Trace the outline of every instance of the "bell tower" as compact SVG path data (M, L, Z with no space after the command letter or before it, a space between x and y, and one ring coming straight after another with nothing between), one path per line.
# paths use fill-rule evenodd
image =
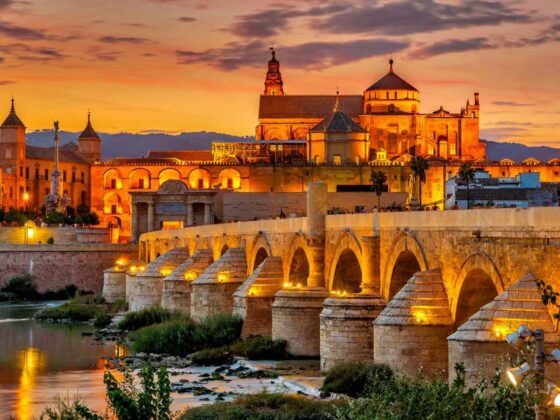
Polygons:
M87 124L85 128L78 138L78 154L90 163L101 161L101 139L93 128L91 122L91 113L88 111Z
M265 86L264 95L269 96L284 95L283 87L283 83L280 71L280 65L279 61L275 58L275 51L272 46L270 49L272 56L271 60L268 63L268 69L265 82Z

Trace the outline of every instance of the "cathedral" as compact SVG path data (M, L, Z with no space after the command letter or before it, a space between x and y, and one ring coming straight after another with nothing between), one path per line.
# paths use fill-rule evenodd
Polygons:
M456 114L441 107L430 113L421 113L420 108L420 92L395 72L393 59L389 61L389 72L358 95L319 95L286 95L280 69L280 64L273 49L272 57L269 62L264 91L260 98L259 111L259 123L256 128L256 139L270 141L293 140L305 140L307 160L317 163L329 163L334 164L351 162L362 163L374 160L378 150L384 151L389 159L402 158L418 155L433 156L449 159L469 160L484 159L486 155L485 144L479 140L479 95L475 92L473 105L469 102Z

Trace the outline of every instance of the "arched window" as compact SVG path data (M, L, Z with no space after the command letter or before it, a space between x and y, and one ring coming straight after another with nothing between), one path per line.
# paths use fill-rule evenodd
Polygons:
M368 104L366 107L366 114L371 114L372 110L372 108L371 104Z
M159 184L160 186L165 182L169 180L180 180L181 176L178 170L170 168L161 171L159 175Z
M223 189L237 189L241 187L241 176L238 170L232 168L228 168L220 172L219 178L220 184Z
M129 176L130 180L130 189L151 189L150 180L150 174L148 170L143 168L139 168L132 171Z
M104 188L107 189L121 189L122 187L122 178L118 170L114 168L110 168L112 169L107 170L104 175Z
M191 171L189 175L189 185L191 189L207 189L211 188L211 176L207 169L202 168L198 168Z
M104 214L110 215L122 214L122 201L120 197L117 193L112 192L106 194L103 199L104 207Z
M397 99L397 93L395 90L394 95L394 99Z

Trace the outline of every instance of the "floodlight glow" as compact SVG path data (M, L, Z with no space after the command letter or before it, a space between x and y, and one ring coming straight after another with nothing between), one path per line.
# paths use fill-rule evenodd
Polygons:
M514 386L518 386L523 380L531 371L530 365L526 362L520 366L515 368L511 368L506 371L507 376L510 381Z

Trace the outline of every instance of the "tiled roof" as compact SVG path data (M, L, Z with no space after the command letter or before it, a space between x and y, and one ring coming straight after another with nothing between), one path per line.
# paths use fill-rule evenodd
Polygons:
M267 257L259 266L255 268L253 272L242 285L235 291L234 296L237 297L247 297L253 295L261 297L269 296L274 296L275 293L282 288L283 273L282 260L280 257L276 257Z
M173 248L151 262L146 266L146 270L142 272L138 272L137 276L141 277L146 276L148 277L153 276L163 276L171 274L175 269L189 258L189 250L185 247L178 248Z
M209 266L213 263L212 252L210 249L203 249L197 251L190 257L173 271L165 280L184 281L186 280L191 281L197 278Z
M289 95L267 96L260 96L259 115L259 119L275 119L288 118L295 119L299 118L304 119L322 119L331 112L336 101L336 95ZM362 103L363 99L362 95L339 95L340 106L340 110L352 118L357 118L362 111Z
M393 297L382 311L376 320L374 325L431 325L450 326L454 324L449 307L448 300L443 283L440 269L415 273L407 282L405 286Z
M184 150L172 151L167 150L163 151L148 151L148 159L176 158L182 161L193 162L204 162L213 161L213 155L211 150Z
M419 91L395 73L394 72L392 66L392 59L390 62L390 69L388 73L382 78L369 87L366 91L375 90L406 90Z
M547 342L556 342L560 338L556 330L556 326L551 317L547 307L543 304L541 294L536 283L536 279L533 274L529 273L500 294L491 302L485 305L466 322L458 328L456 332L450 336L447 340L464 341L505 341L505 335L517 330L519 326L524 325L531 329L541 328L545 331Z
M192 284L214 284L222 282L227 283L243 283L247 278L247 264L245 254L245 250L242 248L230 248L217 260L204 271Z
M55 148L51 147L45 148L46 147L26 146L26 159L32 159L41 160L54 161L55 157ZM59 161L64 162L73 162L83 164L89 164L86 160L73 151L66 149L63 147L59 149Z
M349 116L342 112L338 111L339 112L333 112L325 118L318 124L309 131L342 132L365 132L366 130L352 120Z
M25 125L17 115L15 111L14 102L13 98L10 112L6 119L4 121L2 125L2 127L20 127L25 128Z
M101 162L101 165L106 166L140 166L144 165L149 166L166 166L181 165L181 161L175 158L161 158L157 159L151 158L114 158Z

